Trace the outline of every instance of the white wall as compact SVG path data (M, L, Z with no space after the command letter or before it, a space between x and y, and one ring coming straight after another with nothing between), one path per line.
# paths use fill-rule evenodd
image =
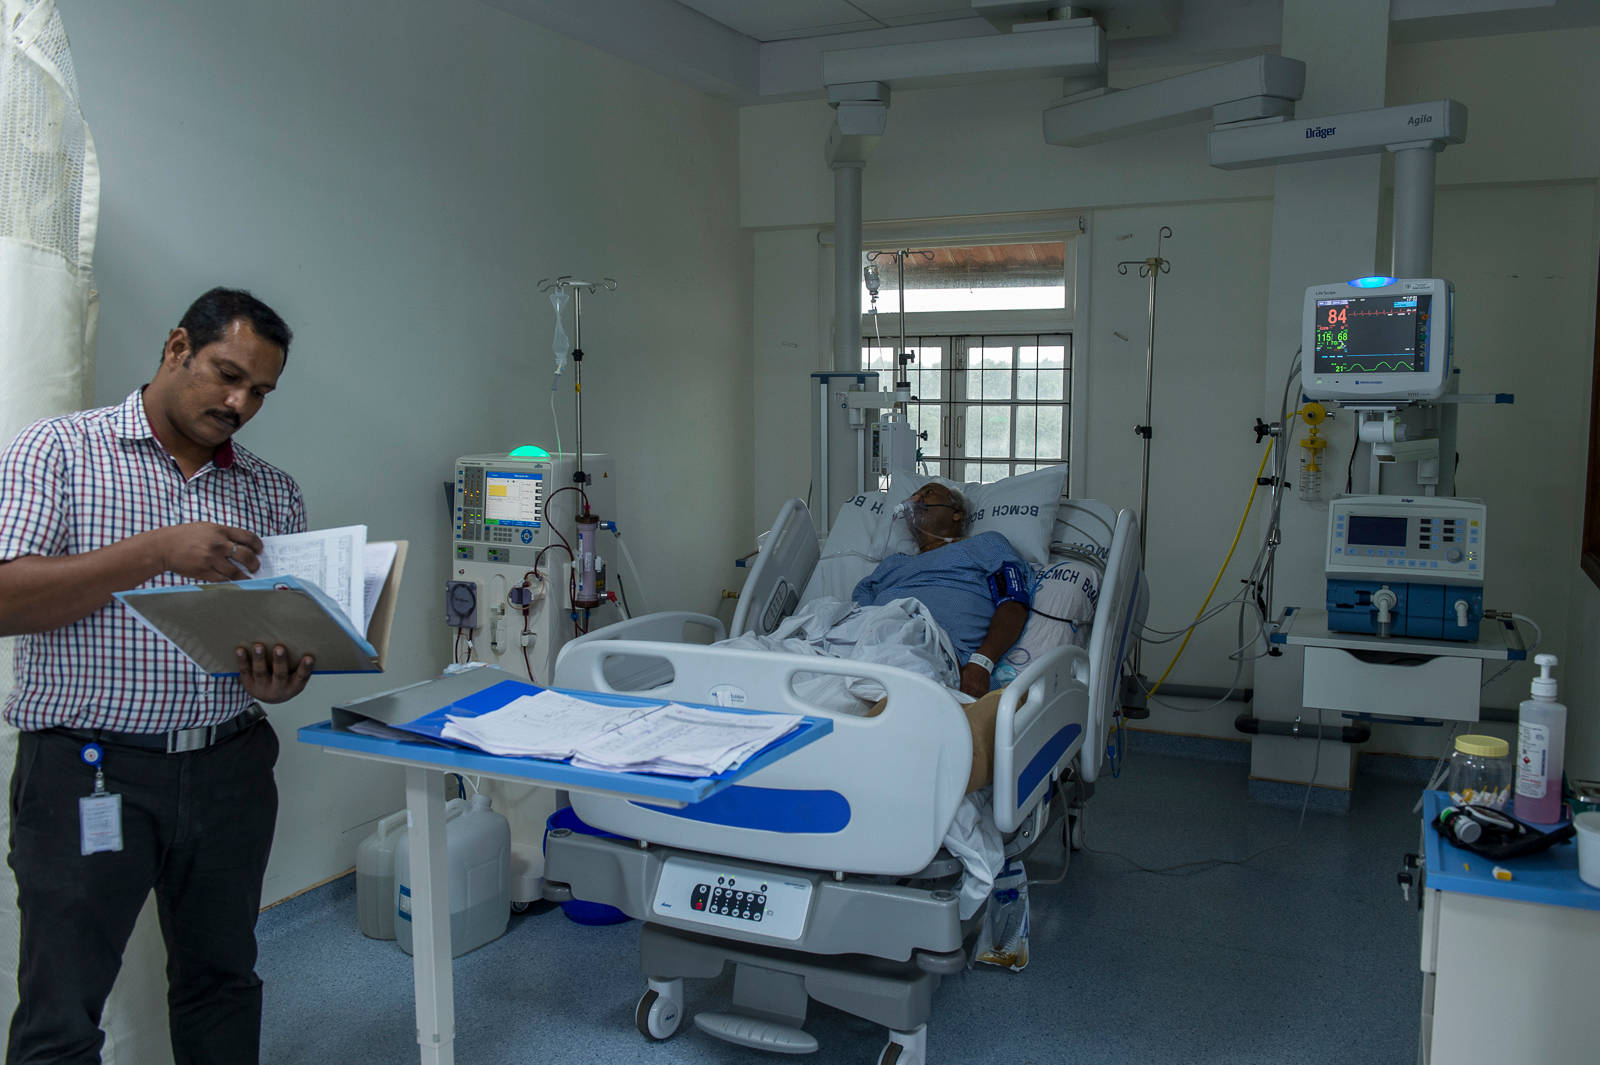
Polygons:
M615 276L620 289L585 300L585 447L616 456L619 521L645 580L628 591L651 607L713 610L753 532L746 517L753 465L741 441L749 438L750 241L736 219L737 125L735 108L477 3L360 5L149 0L139 4L65 4L64 12L105 177L97 277L103 300L95 401L113 403L150 376L166 333L195 294L215 283L247 286L282 312L298 335L280 388L239 439L300 479L315 527L365 521L374 536L412 542L385 677L316 678L303 696L272 711L282 741L280 822L264 898L277 900L348 868L371 819L404 804L398 775L296 744L294 729L327 717L330 703L432 675L449 660L440 599L450 536L441 487L458 455L532 442L554 448L550 403L552 308L534 284L556 274ZM559 405L564 445L573 446L570 375Z
M1206 166L1202 125L1081 149L1044 146L1039 113L1058 93L1056 82L896 92L886 133L864 170L865 220L956 218L1000 212L1085 210L1092 220L1091 333L1079 352L1091 391L1089 445L1080 455L1089 492L1118 505L1137 505L1138 450L1130 428L1142 415L1144 287L1115 273L1115 262L1151 254L1157 225L1174 227L1165 253L1175 264L1160 286L1149 568L1156 588L1151 623L1175 629L1192 616L1232 537L1257 458L1249 429L1266 395L1280 392L1288 353L1265 350L1273 171L1222 172ZM1470 109L1469 141L1439 157L1435 265L1458 285L1458 349L1467 391L1516 391L1516 407L1472 408L1461 419L1461 490L1486 497L1496 532L1487 603L1538 617L1557 654L1594 645L1594 615L1572 608L1574 564L1550 559L1576 557L1584 416L1593 347L1596 178L1600 165L1600 74L1585 59L1600 50L1600 31L1584 30L1393 47L1389 65L1389 103L1454 97ZM832 218L831 186L821 152L831 113L819 102L747 107L741 111L741 215L756 234L756 292L792 296L782 329L757 315L757 378L779 384L826 364L830 292L818 286L808 230ZM1233 624L1221 622L1197 636L1171 679L1184 683L1227 683ZM1316 567L1323 548L1317 513L1291 500L1285 525L1312 530L1284 545L1291 564ZM770 447L756 452L757 508L768 507L772 481L794 482L804 460ZM1155 712L1152 727L1233 737L1235 704L1200 716ZM1368 750L1435 754L1439 730L1380 727ZM785 384L783 393L760 395L764 420L803 425L805 390ZM1532 670L1520 666L1485 693L1488 705L1514 706ZM1255 546L1253 524L1218 594L1230 593ZM1331 431L1341 487L1350 427L1336 422ZM1167 650L1147 651L1146 672L1165 669ZM1112 84L1134 82L1113 68Z

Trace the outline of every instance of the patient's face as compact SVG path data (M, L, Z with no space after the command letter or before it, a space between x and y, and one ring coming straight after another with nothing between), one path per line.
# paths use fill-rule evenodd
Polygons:
M958 537L966 514L954 501L947 487L937 482L929 482L910 496L908 500L908 523L913 530L946 539Z

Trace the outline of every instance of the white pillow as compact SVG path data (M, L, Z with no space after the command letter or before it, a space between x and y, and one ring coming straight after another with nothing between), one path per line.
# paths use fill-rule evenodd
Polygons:
M1100 591L1102 570L1088 563L1076 560L1068 560L1054 564L1043 571L1034 583L1031 608L1023 633L997 666L994 679L997 684L1008 683L1038 656L1062 645L1087 646Z
M1019 555L1036 566L1047 565L1057 509L1065 486L1067 467L1058 465L988 483L959 484L943 478L901 473L894 476L889 495L897 502L902 501L929 482L937 481L960 492L967 501L969 536L992 530L1002 533Z
M824 596L848 601L856 584L872 572L883 558L896 553L916 553L916 545L904 521L892 521L893 504L886 492L860 494L842 504L823 546L818 563L801 597L802 603Z

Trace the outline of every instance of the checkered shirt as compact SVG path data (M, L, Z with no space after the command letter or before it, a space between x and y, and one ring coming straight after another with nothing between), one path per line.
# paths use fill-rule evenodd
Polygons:
M90 552L143 532L188 522L210 521L248 529L262 536L305 531L306 517L302 496L293 478L230 441L215 451L213 458L186 482L177 463L156 438L145 415L140 388L120 404L40 421L22 431L0 457L0 563L26 555L59 556ZM252 702L236 677L209 677L165 639L147 629L114 598L89 616L59 629L21 636L16 647L16 685L4 704L5 719L24 731L64 726L148 733L219 723L243 711ZM160 587L200 583L168 571L139 586Z

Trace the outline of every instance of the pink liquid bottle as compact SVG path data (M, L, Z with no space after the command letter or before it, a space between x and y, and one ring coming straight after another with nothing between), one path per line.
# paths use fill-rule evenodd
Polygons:
M1520 703L1514 810L1518 819L1538 825L1550 825L1561 821L1564 741L1567 710L1557 699L1557 683L1550 670L1558 663L1556 655L1541 654L1534 656L1541 674L1532 681L1530 698Z

